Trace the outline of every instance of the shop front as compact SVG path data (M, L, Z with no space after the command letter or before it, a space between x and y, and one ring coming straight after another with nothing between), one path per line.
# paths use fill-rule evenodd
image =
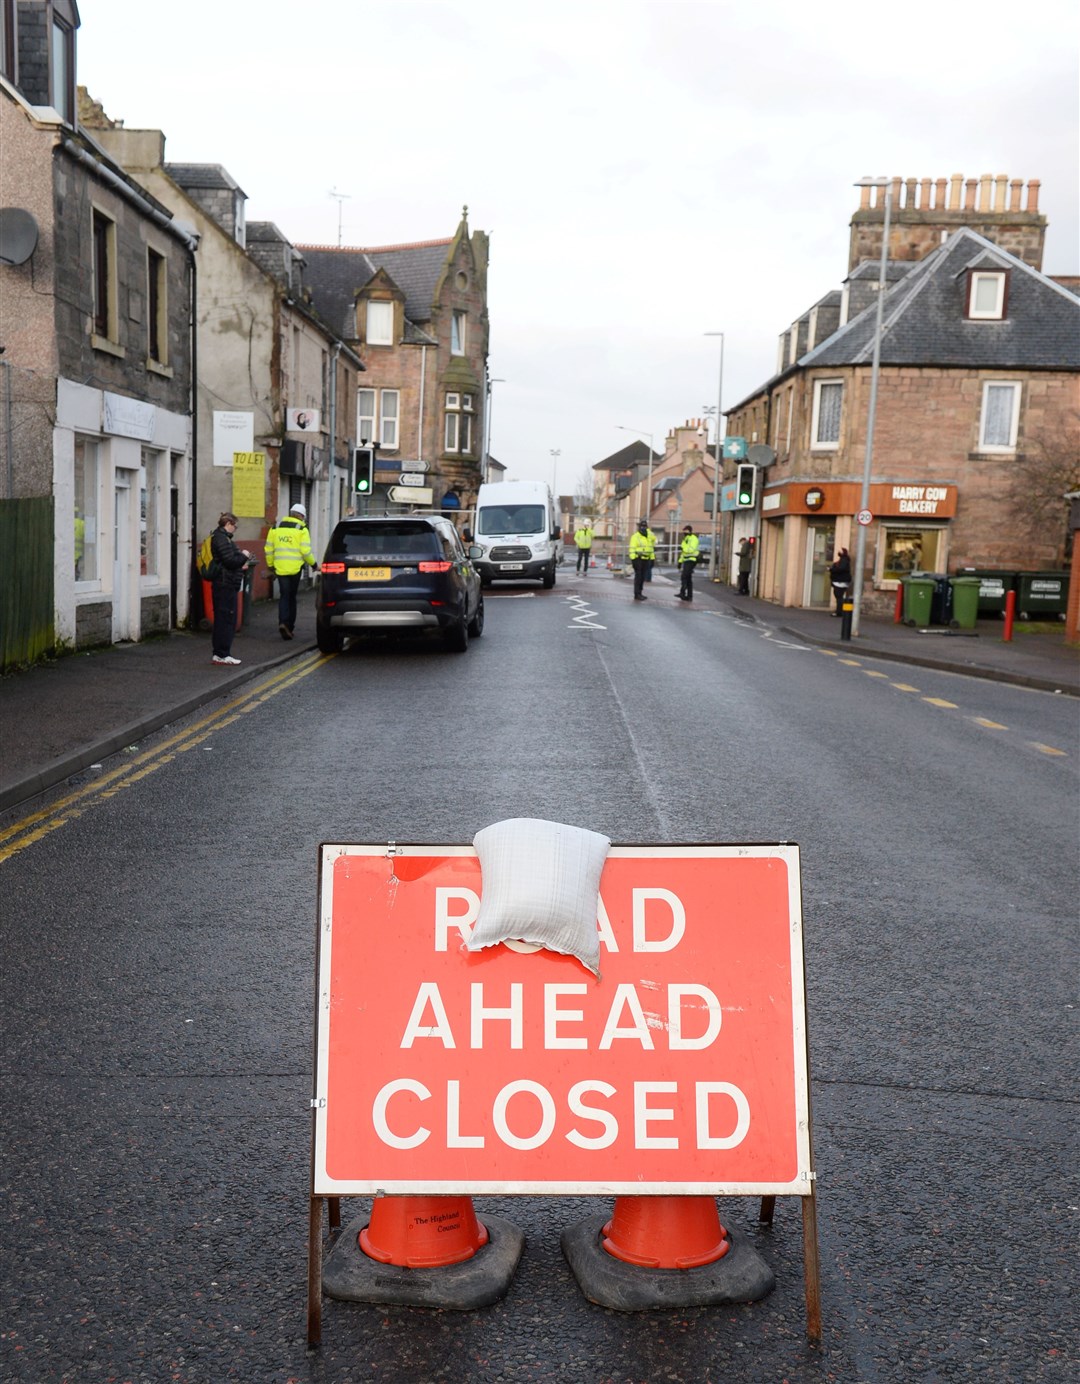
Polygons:
M827 609L831 599L828 569L835 553L846 546L854 559L858 529L856 518L861 502L861 484L848 481L801 482L787 481L766 488L762 496L762 548L760 564L760 596L784 606ZM941 572L948 569L949 522L956 514L957 486L950 484L929 484L920 481L877 482L870 486L870 521L866 528L866 585L863 598L864 610L885 612L891 609L900 580L914 571Z

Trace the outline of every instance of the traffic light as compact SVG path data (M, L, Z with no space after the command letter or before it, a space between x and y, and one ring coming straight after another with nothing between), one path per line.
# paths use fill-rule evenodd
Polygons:
M355 448L354 455L354 486L356 495L369 496L373 493L374 448L367 446Z
M751 464L739 464L737 468L736 491L736 504L737 508L753 507L756 499L756 480L757 468Z

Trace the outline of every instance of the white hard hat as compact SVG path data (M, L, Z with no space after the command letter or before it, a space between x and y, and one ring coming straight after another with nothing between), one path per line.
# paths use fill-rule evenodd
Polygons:
M306 518L307 513L306 508L301 502L296 504L292 505L290 513L294 513Z

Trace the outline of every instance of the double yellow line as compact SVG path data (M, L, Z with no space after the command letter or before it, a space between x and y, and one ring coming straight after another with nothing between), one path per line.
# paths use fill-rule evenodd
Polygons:
M258 679L237 696L206 716L157 744L154 748L138 754L86 784L51 803L44 809L27 815L0 832L0 864L81 815L89 808L135 785L183 753L206 741L209 737L314 672L325 660L322 655L311 653L300 656L280 670Z

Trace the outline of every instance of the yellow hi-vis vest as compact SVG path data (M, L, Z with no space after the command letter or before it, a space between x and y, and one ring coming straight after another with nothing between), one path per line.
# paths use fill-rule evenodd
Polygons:
M639 558L652 560L655 556L655 536L650 529L644 534L637 529L631 537L629 547L629 556L631 561Z
M589 550L592 544L593 536L591 528L582 527L575 532L574 539L576 544L579 549Z
M280 575L295 575L306 564L316 566L312 552L309 531L303 521L292 516L287 516L279 521L277 525L269 531L265 544L265 558L268 568Z
M696 561L699 555L700 545L697 535L691 534L683 537L680 544L680 562Z

